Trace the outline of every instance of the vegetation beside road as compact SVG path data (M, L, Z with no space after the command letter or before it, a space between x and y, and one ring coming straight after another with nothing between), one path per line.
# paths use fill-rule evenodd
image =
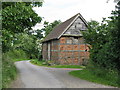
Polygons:
M13 50L15 51L10 51L6 53L3 53L2 56L2 88L8 88L10 83L11 83L11 81L15 80L17 76L17 70L14 64L14 62L22 60L24 60L29 59L25 56L27 55L21 50Z
M83 69L85 70L81 70L73 71L69 72L69 74L79 78L82 79L92 82L98 83L101 84L108 85L116 87L120 87L120 85L118 85L117 81L116 83L117 79L118 79L116 74L107 74L105 75L106 72L105 71L101 71L104 72L104 75L97 75L93 73L87 69ZM94 73L94 68L93 71ZM98 72L97 71L97 73L98 73Z
M43 61L45 60L40 61L36 59L34 59L30 61L31 63L39 66L44 66L54 68L81 68L81 69L85 68L85 66L75 65L54 65L56 64L51 65L49 64L53 61L47 61L49 62Z
M120 85L120 2L119 0L116 6L116 10L111 12L112 15L111 16L107 18L103 18L103 21L100 23L96 21L92 20L92 21L88 23L88 30L85 32L83 32L83 36L86 42L86 43L91 45L90 49L90 53L89 68L87 68L92 74L96 76L104 79L111 82L110 85ZM112 81L110 80L115 79ZM106 82L105 80L103 83Z
M2 11L2 33L1 31L2 35L2 39L0 39L0 41L3 43L0 43L0 47L2 47L2 88L6 88L9 87L10 82L16 78L17 72L16 68L14 64L15 61L23 60L33 58L37 58L37 57L39 53L37 46L37 40L42 37L41 31L37 30L36 31L37 35L33 35L33 33L32 33L34 30L30 32L32 29L31 27L35 26L38 22L41 22L42 18L38 16L32 8L34 7L38 7L42 6L42 1L40 2L2 2L2 9L0 10L0 14ZM1 75L1 71L0 73Z
M10 2L2 2L2 45L0 44L2 48L3 55L2 62L3 60L2 67L2 77L3 75L2 82L2 87L4 88L8 87L8 84L13 80L14 80L17 74L17 71L14 65L14 62L17 61L34 58L41 58L41 48L40 43L43 39L44 38L42 34L44 31L46 36L56 25L60 23L60 21L56 21L52 23L44 22L44 28L40 30L32 30L32 27L41 22L42 18L37 15L32 8L38 6L38 7L42 6L42 2ZM91 67L86 69L86 71L73 71L75 72L71 73L72 75L77 76L83 78L83 75L84 79L94 81L94 79L99 78L94 82L99 82L105 84L116 86L120 86L120 27L120 0L118 4L117 2L116 11L112 12L112 15L108 20L104 18L101 24L95 21L93 21L89 22L88 32L84 33L83 34L84 37L86 41L86 43L90 44L92 47L90 50L90 61ZM48 66L51 64L48 62L44 62L36 60L37 61L31 61L31 62L37 65L44 66L60 68L84 68L80 66L68 65L60 65ZM35 31L36 35L33 35ZM95 75L95 78L91 77ZM91 72L87 72L87 71L89 71Z
M82 79L97 83L107 85L118 87L120 87L120 85L118 85L116 81L117 81L118 78L117 73L113 72L114 73L108 73L110 72L104 70L100 71L102 70L96 70L95 68L91 69L94 71L90 71L87 66L87 68L84 67L86 66L74 65L53 65L51 66L48 64L52 62L48 61L50 62L45 62L44 60L40 61L36 59L32 59L30 62L35 65L48 67L55 68L80 68L84 70L80 70L74 71L69 72L69 74ZM99 72L99 75L96 75L96 72L98 74ZM107 73L105 72L109 72Z

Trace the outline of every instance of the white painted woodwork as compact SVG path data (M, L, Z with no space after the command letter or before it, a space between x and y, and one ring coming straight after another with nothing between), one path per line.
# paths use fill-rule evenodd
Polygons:
M63 35L80 35L81 37L81 31L88 29L87 28L83 21L79 18L78 17L75 21L70 27Z

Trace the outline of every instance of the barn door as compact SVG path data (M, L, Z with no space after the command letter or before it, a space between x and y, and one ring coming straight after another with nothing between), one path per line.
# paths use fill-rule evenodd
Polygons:
M50 51L51 47L50 49L50 43L48 43L48 60L50 60Z

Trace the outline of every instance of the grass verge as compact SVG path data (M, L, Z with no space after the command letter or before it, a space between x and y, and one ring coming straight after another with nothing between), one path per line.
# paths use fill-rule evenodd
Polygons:
M86 69L82 69L84 70L73 71L69 72L69 74L79 78L82 79L92 82L93 82L106 85L117 87L120 87L120 84L119 86L116 82L116 78L114 77L109 78L109 81L107 77L102 77L102 78L97 76L93 74L88 70Z
M26 59L22 58L19 58L21 59L12 59L13 62L20 61L24 61L22 60L26 61L24 60L31 60L29 59L24 58Z
M2 88L8 88L11 81L15 79L17 75L17 70L14 64L14 63L9 56L5 55L3 55L2 62L3 60L2 65Z
M54 68L83 68L81 69L85 68L85 66L75 65L55 65L49 66L48 63L47 65L45 61L39 61L36 59L34 59L30 61L31 63L39 66L44 66Z
M2 88L9 88L9 83L10 85L12 81L16 79L17 75L17 70L14 64L14 62L23 60L27 60L27 57L24 52L23 54L23 51L20 51L14 50L16 51L11 51L4 53L2 53Z

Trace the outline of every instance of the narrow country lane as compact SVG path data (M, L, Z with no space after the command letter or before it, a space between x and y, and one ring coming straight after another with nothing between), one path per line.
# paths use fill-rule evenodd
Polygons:
M19 72L19 76L17 80L13 83L12 88L110 88L110 86L100 85L102 84L96 84L91 82L85 81L87 80L82 80L78 78L72 76L67 73L73 69L57 68L50 68L46 67L38 66L32 64L28 61L18 61L20 62L16 62L15 64Z

